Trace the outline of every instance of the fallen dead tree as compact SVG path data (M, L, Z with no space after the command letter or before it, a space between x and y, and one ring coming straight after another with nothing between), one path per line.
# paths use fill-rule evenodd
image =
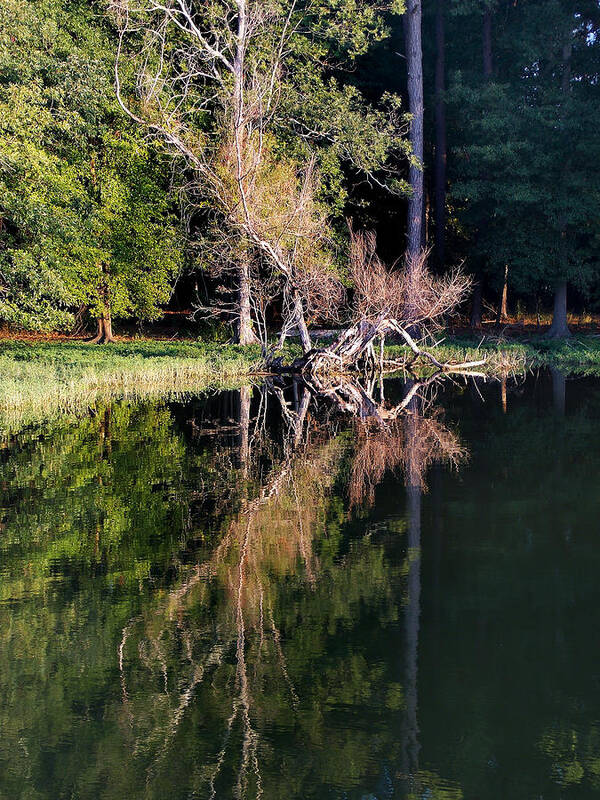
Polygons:
M443 371L462 371L485 365L485 359L459 362L442 362L430 351L421 347L404 327L395 319L382 316L375 321L364 319L342 332L330 347L312 350L304 357L296 360L293 365L293 370L310 373L345 371L358 367L378 367L380 372L394 371L400 368L411 368L419 359ZM385 360L384 355L385 338L391 335L396 335L408 346L412 354L405 360ZM379 343L378 357L375 353L375 342Z
M331 344L325 347L310 349L288 367L284 366L281 359L271 359L269 365L273 370L312 375L337 373L342 374L358 370L385 373L403 368L410 370L420 361L442 371L465 371L483 365L486 359L458 362L440 361L435 354L421 344L426 338L430 339L446 317L454 311L469 291L470 279L457 270L443 277L434 276L427 269L425 252L403 270L386 268L376 253L376 241L373 234L356 234L351 231L350 272L355 291L350 314L350 323ZM392 337L408 347L409 352L405 359L385 360L385 340Z

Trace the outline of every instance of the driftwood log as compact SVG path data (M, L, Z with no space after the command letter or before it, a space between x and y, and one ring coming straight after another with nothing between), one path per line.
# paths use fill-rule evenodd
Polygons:
M437 369L446 372L465 371L485 364L485 359L461 362L442 362L430 352L420 347L405 327L396 320L382 315L372 320L362 319L340 333L331 345L323 348L315 348L293 362L290 367L283 367L281 360L273 360L269 365L274 371L298 373L311 376L322 374L344 374L360 368L372 367L373 371L388 372L404 368L409 369L419 360L425 361ZM391 335L398 336L411 349L412 355L405 361L385 361L384 356L385 337ZM379 352L376 357L375 346L379 342Z

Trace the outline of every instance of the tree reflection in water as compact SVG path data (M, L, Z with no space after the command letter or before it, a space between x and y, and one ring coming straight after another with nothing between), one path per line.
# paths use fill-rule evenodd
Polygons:
M438 377L419 384L409 382L397 406L374 399L373 390L347 381L326 396L313 397L306 385L296 382L289 386L268 383L254 394L243 388L238 396L236 444L239 494L223 525L220 542L203 561L177 564L178 584L124 626L118 654L124 716L132 738L133 752L147 763L147 782L161 784L174 768L185 770L181 753L197 725L215 735L196 738L193 763L188 764L191 797L308 797L322 785L345 790L347 797L371 780L380 799L399 789L407 796L422 786L439 797L461 796L435 793L435 776L418 772L417 669L420 604L420 502L428 466L441 460L458 466L467 456L456 434L445 426L432 400ZM407 552L400 571L372 539L353 541L344 553L338 528L374 502L376 488L388 472L403 472L407 494ZM403 631L403 675L394 674L393 665L368 650L369 637L374 648L383 646L376 636L364 634L373 614L378 623ZM273 405L282 419L283 437L272 432ZM397 710L399 728L382 723L383 716ZM340 724L340 716L348 721L348 735ZM353 416L340 423L340 411Z
M391 381L382 396L379 386L330 386L329 398L312 396L300 383L227 393L172 404L156 401L100 405L79 418L62 418L0 438L0 482L3 492L0 526L0 796L25 800L211 797L348 799L430 798L485 797L589 797L600 789L598 655L593 634L598 627L597 481L600 382L547 373L518 384L507 380L506 414L500 386L468 391L453 390L449 404L435 379L426 387ZM465 449L436 409L439 399L470 443L470 463L457 480L441 463L461 465Z

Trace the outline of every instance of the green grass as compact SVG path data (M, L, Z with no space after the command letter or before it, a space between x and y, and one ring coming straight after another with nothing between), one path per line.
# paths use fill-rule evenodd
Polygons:
M96 346L78 342L56 343L30 343L15 341L0 342L0 428L11 428L13 424L44 419L55 413L79 411L101 400L122 397L138 398L154 395L171 396L242 383L260 363L260 348L195 342L171 342L140 340Z
M466 336L441 338L441 343L432 350L440 361L473 361L486 358L486 365L474 369L492 376L509 373L522 374L533 369L545 367L556 367L567 374L600 375L600 337L582 335L568 340L556 342L540 337L532 337L525 339L497 339ZM391 346L385 349L389 357L400 357L408 354L408 348L397 346Z
M450 337L438 346L440 360L475 360L479 358L486 358L487 362L484 368L477 368L492 375L512 372L517 374L542 367L556 367L567 374L600 375L600 337L584 335L561 341L552 341L541 336L524 339L507 339L501 340L489 338L484 339L471 337Z
M139 398L155 395L170 397L211 389L238 386L260 367L260 348L197 342L168 342L142 339L105 346L95 346L77 342L55 343L48 342L32 343L8 340L0 341L0 429L9 430L24 423L44 420L56 413L77 412L92 406L98 401L122 397ZM449 337L434 349L441 361L469 361L486 357L486 366L475 368L489 375L518 374L540 367L554 366L569 374L600 374L600 337L587 335L562 342L551 342L540 337L516 340L481 339L473 337ZM405 347L391 346L386 349L389 357L408 354ZM287 352L290 359L300 351L293 344Z

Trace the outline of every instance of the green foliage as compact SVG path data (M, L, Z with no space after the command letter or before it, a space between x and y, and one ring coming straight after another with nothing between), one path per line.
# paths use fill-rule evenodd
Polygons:
M321 0L308 4L271 3L266 14L261 0L251 0L245 9L254 31L244 51L244 74L240 80L246 109L256 108L244 118L243 157L247 177L263 155L252 137L268 142L271 155L302 173L314 157L319 178L317 193L338 233L347 236L344 213L350 192L358 179L386 183L393 193L406 194L408 184L396 175L396 160L410 152L404 135L406 120L399 97L386 93L377 105L370 104L349 77L359 57L388 34L380 8L376 4L346 0ZM210 230L211 237L202 243L209 262L214 256L209 244L217 238L226 239L227 262L240 258L223 230L241 204L235 193L238 189L231 177L235 164L228 151L233 138L231 120L235 117L232 70L216 57L215 67L202 71L190 81L190 66L195 59L210 60L215 56L203 51L195 36L164 14L151 3L143 3L130 9L125 40L136 68L121 78L123 95L135 113L150 125L159 125L167 142L175 135L205 168L196 170L196 202L204 203L208 195L211 217L217 220ZM236 5L228 0L210 0L195 8L195 26L205 32L229 63L233 63L236 46L234 28L223 23L226 18L237 19ZM251 207L255 181L247 178L247 203ZM238 247L250 251L254 244L237 242ZM115 10L115 21L124 25L124 18ZM234 236L243 239L238 226ZM185 87L180 94L173 88Z
M181 247L164 167L156 151L141 139L117 109L112 83L113 41L97 6L73 2L67 9L53 0L7 0L0 11L0 319L18 326L38 329L65 328L72 322L74 310L84 306L94 315L111 312L117 317L156 318L159 305L168 300L173 280L181 269Z
M598 4L555 0L541 2L491 5L494 73L486 80L481 63L482 6L478 3L455 3L448 19L450 194L460 236L465 237L467 262L475 272L487 272L493 285L499 286L507 264L512 287L528 294L566 279L586 292L598 278L598 227L600 220L600 153L597 132L600 122L598 95Z

